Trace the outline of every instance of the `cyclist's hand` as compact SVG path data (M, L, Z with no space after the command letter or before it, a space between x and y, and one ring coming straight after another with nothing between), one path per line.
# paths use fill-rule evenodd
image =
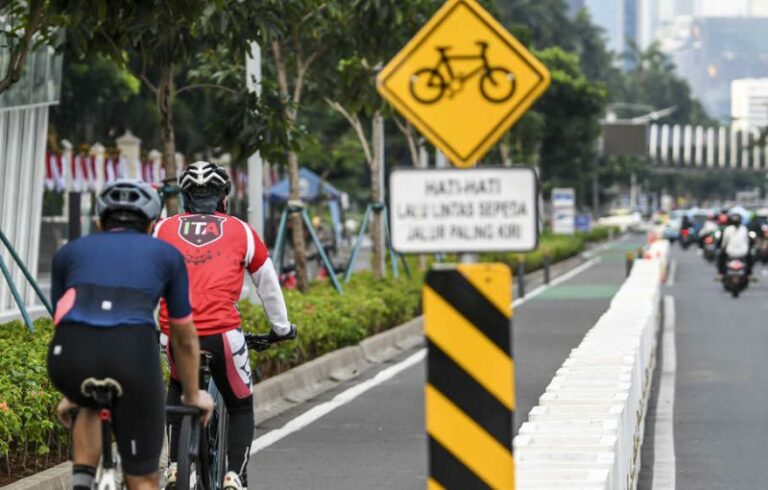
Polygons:
M197 398L194 403L187 403L182 395L182 403L195 407L201 410L201 420L204 426L207 426L214 408L214 401L210 394L204 390L199 390Z
M273 343L282 341L295 339L297 336L297 329L294 323L290 324L290 328L289 332L283 335L278 334L272 329L270 330L268 339L269 343Z
M78 405L70 401L68 398L64 397L59 403L57 407L57 412L59 420L66 429L71 429L72 421L72 411L78 408Z

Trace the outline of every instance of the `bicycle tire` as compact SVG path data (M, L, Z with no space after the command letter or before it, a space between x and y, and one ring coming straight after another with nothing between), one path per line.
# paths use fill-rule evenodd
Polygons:
M423 68L416 71L411 77L409 81L409 89L412 97L419 102L427 105L435 103L441 99L445 92L447 85L443 77L437 69L431 68ZM436 88L437 90L433 95L422 96L416 88L418 82L423 79L421 75L427 75L428 77L426 86L432 88ZM431 85L435 78L439 81L439 85Z
M179 446L177 461L177 469L176 490L190 490L190 482L192 462L190 456L190 449L192 430L192 418L188 416L182 417L181 426L179 432Z
M497 103L501 103L506 101L512 97L516 90L516 80L513 73L505 68L499 67L490 67L486 73L484 73L480 79L480 91L484 98L490 102ZM494 72L504 80L509 80L509 90L502 92L502 96L499 97L490 95L489 88L485 85L490 82L494 85L498 84L493 77Z
M197 465L198 476L197 481L198 482L197 486L202 490L215 490L215 486L211 476L209 457L210 457L209 440L209 430L207 427L202 430L200 441L199 458Z

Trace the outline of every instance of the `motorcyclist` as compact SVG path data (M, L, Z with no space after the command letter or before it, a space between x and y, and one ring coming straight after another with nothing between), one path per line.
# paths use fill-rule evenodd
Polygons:
M699 245L701 247L703 247L704 239L708 236L718 231L719 227L716 221L715 213L709 213L706 220L699 231L698 235Z
M742 216L738 213L730 213L728 226L723 230L720 242L720 253L718 257L718 263L719 279L722 279L725 274L727 261L731 259L740 259L745 261L747 270L747 275L751 277L752 269L752 259L750 255L751 246L749 234L747 227L742 224Z

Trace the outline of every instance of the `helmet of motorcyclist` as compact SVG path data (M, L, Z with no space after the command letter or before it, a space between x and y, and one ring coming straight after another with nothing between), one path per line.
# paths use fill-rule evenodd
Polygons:
M96 209L102 229L107 230L117 228L129 228L144 232L148 231L150 223L154 221L159 217L162 206L159 195L153 187L145 182L134 179L118 179L107 184L98 195L96 203Z
M728 217L728 224L734 226L740 226L742 222L742 218L741 214L737 213L731 213Z
M187 212L205 214L212 214L217 211L226 213L227 199L232 187L228 172L222 167L213 163L205 161L197 161L187 166L179 178L179 182L184 201L184 207Z

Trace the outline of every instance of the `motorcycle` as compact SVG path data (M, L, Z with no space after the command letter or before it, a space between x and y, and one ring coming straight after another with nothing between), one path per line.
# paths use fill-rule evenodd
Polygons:
M768 264L768 231L763 231L760 233L750 232L750 236L752 239L754 244L753 247L753 254L754 258L764 264Z
M717 247L717 233L712 233L703 238L702 245L703 255L704 259L709 262L714 262L717 257L718 250Z
M692 228L683 228L680 233L680 240L679 238L681 249L685 250L695 242L695 236Z
M725 290L730 292L734 298L738 298L739 294L748 286L749 280L747 272L747 264L745 260L741 259L728 259L726 266L726 273L723 277L723 286Z

